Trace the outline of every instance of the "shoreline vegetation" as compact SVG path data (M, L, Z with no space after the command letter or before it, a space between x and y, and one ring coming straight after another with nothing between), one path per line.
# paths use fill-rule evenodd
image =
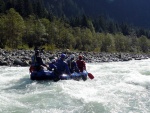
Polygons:
M41 54L41 56L43 60L46 64L50 63L51 60L56 57L59 58L59 56L61 53L65 53L68 57L71 54L75 54L77 60L78 56L79 55L83 55L86 62L87 63L94 63L111 62L120 62L134 60L139 60L146 59L150 58L150 54L140 53L113 53L95 52L79 52L71 51L67 49L67 50L51 52L53 51L43 51ZM11 50L0 49L0 66L21 66L23 67L30 66L31 60L31 56L35 55L34 54L34 50Z
M35 46L44 47L45 51L41 56L44 62L47 63L52 59L59 56L62 52L68 55L73 53L77 57L79 54L84 55L85 61L89 63L112 62L127 61L134 59L136 60L145 59L149 58L150 48L150 30L139 28L133 27L125 23L120 24L116 22L112 21L108 21L105 17L101 16L95 20L85 15L81 15L80 17L75 17L71 19L66 19L61 17L51 16L51 18L44 17L40 17L35 14L30 14L26 17L22 15L16 10L14 8L10 8L5 12L0 14L0 49L0 66L29 66L31 61L31 57L34 53L34 50L30 50ZM66 51L65 49L73 50L71 51Z
M120 24L115 22L111 22L101 16L95 20L93 20L85 15L78 18L74 18L65 20L64 18L52 16L54 17L52 19L44 17L38 18L37 15L32 14L25 18L25 17L21 16L19 12L12 8L11 8L5 12L7 13L0 13L0 48L7 49L28 49L32 48L36 46L41 46L46 48L46 50L51 50L51 51L59 49L67 49L79 51L88 51L112 53L114 52L119 53L119 52L144 53L150 53L150 30L136 28L124 23Z

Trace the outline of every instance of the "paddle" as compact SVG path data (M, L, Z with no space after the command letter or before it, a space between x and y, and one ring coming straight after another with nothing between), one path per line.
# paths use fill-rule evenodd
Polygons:
M88 73L85 69L84 72L86 72L86 73L91 80L94 79L94 75L90 73Z
M94 79L94 76L90 73L88 73L88 77L91 79Z

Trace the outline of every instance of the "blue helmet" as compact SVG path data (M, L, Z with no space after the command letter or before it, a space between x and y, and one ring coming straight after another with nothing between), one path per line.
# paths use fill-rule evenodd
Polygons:
M60 58L61 57L63 59L67 58L66 57L66 55L65 54L61 54Z

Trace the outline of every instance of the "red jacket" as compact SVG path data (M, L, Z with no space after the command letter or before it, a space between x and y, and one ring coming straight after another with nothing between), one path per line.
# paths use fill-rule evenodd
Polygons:
M84 61L82 60L77 60L76 62L78 67L81 73L82 72L84 71L82 70L86 70L86 65Z

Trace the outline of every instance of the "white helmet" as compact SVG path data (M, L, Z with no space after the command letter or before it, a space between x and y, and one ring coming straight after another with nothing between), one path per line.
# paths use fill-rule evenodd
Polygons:
M52 64L53 63L57 61L54 59L51 60Z
M59 58L55 57L53 58L56 60Z
M76 55L72 54L70 55L70 59L72 59L76 57L74 56Z

